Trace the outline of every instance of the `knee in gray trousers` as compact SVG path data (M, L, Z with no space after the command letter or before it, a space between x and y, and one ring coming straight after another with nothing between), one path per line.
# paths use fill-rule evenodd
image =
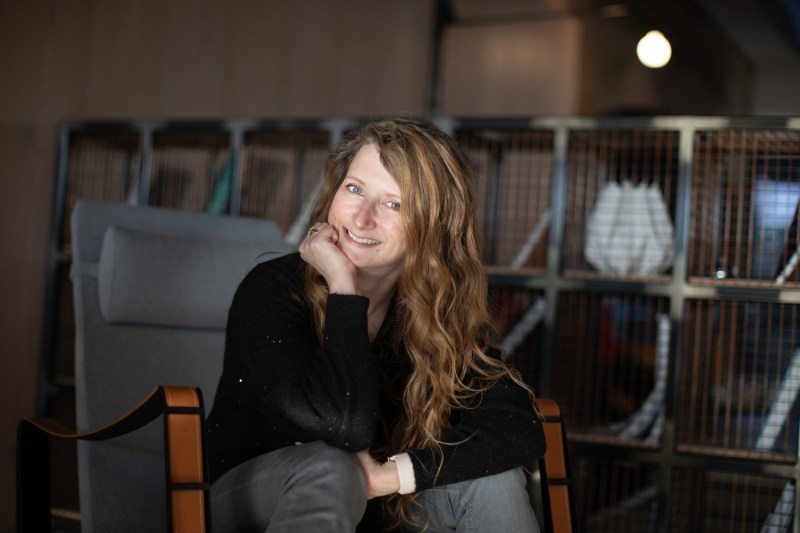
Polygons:
M539 525L530 503L530 499L526 487L526 477L522 468L517 468L502 473L444 486L429 489L421 493L418 501L423 508L414 513L419 525L428 525L428 531L432 533L446 532L469 533L491 532L496 533L539 533ZM412 531L418 530L412 527Z
M280 449L252 459L232 469L215 482L212 488L212 513L214 529L216 533L252 531L275 533L280 532L300 533L306 531L353 532L364 512L367 503L365 480L354 455L321 442L314 442L299 446Z

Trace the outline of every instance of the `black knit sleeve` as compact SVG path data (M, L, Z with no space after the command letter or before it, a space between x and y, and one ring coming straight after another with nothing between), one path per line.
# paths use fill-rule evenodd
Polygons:
M278 420L286 432L292 434L299 441L322 440L341 448L354 451L367 448L374 438L378 400L378 376L371 358L367 329L367 298L354 295L329 295L327 306L324 345L319 345L296 271L286 268L286 260L257 266L239 286L230 310L226 344L224 377L242 380L242 398L270 420Z
M444 485L495 474L527 464L543 456L545 449L543 426L531 403L528 393L509 378L503 378L486 391L477 407L455 411L452 417L452 429L443 437L445 442L440 451L435 448L408 450L413 463L417 492L434 486Z

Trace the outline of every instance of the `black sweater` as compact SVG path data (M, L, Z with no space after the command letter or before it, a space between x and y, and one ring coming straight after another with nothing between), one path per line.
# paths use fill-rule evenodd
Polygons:
M393 316L391 309L375 343L370 344L367 331L368 298L352 295L328 295L323 347L319 347L308 305L303 301L301 258L295 253L256 266L239 285L229 312L223 372L207 423L210 474L213 481L231 468L251 458L282 447L317 440L353 452L386 442L386 430L400 417L402 390L409 372L406 354L391 348ZM498 473L530 462L545 453L543 429L526 392L509 379L503 379L484 393L478 407L454 411L443 441L457 444L442 446L444 461L438 477L434 476L443 457L432 449L405 450L412 458L417 490Z

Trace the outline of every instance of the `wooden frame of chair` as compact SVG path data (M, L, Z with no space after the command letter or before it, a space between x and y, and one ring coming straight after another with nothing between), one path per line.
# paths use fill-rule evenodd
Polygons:
M553 400L540 398L536 400L536 407L542 417L547 447L545 455L539 462L544 512L545 530L554 533L568 533L573 531L576 523L575 518L576 514L572 494L572 483L566 450L566 433L559 405Z
M159 416L163 416L168 530L172 533L210 532L210 509L208 471L205 453L205 415L200 388L162 385L153 390L142 402L126 414L104 427L84 433L72 432L50 419L42 418L26 418L19 421L17 440L17 533L51 532L50 515L49 442L51 437L95 441L112 439L139 429Z

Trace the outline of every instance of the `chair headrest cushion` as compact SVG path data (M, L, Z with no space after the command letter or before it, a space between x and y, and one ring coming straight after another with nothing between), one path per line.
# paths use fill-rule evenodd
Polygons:
M97 270L100 309L106 321L113 323L140 324L207 329L224 329L230 304L240 281L257 262L275 257L268 243L226 240L147 233L119 226L111 226L105 232Z

